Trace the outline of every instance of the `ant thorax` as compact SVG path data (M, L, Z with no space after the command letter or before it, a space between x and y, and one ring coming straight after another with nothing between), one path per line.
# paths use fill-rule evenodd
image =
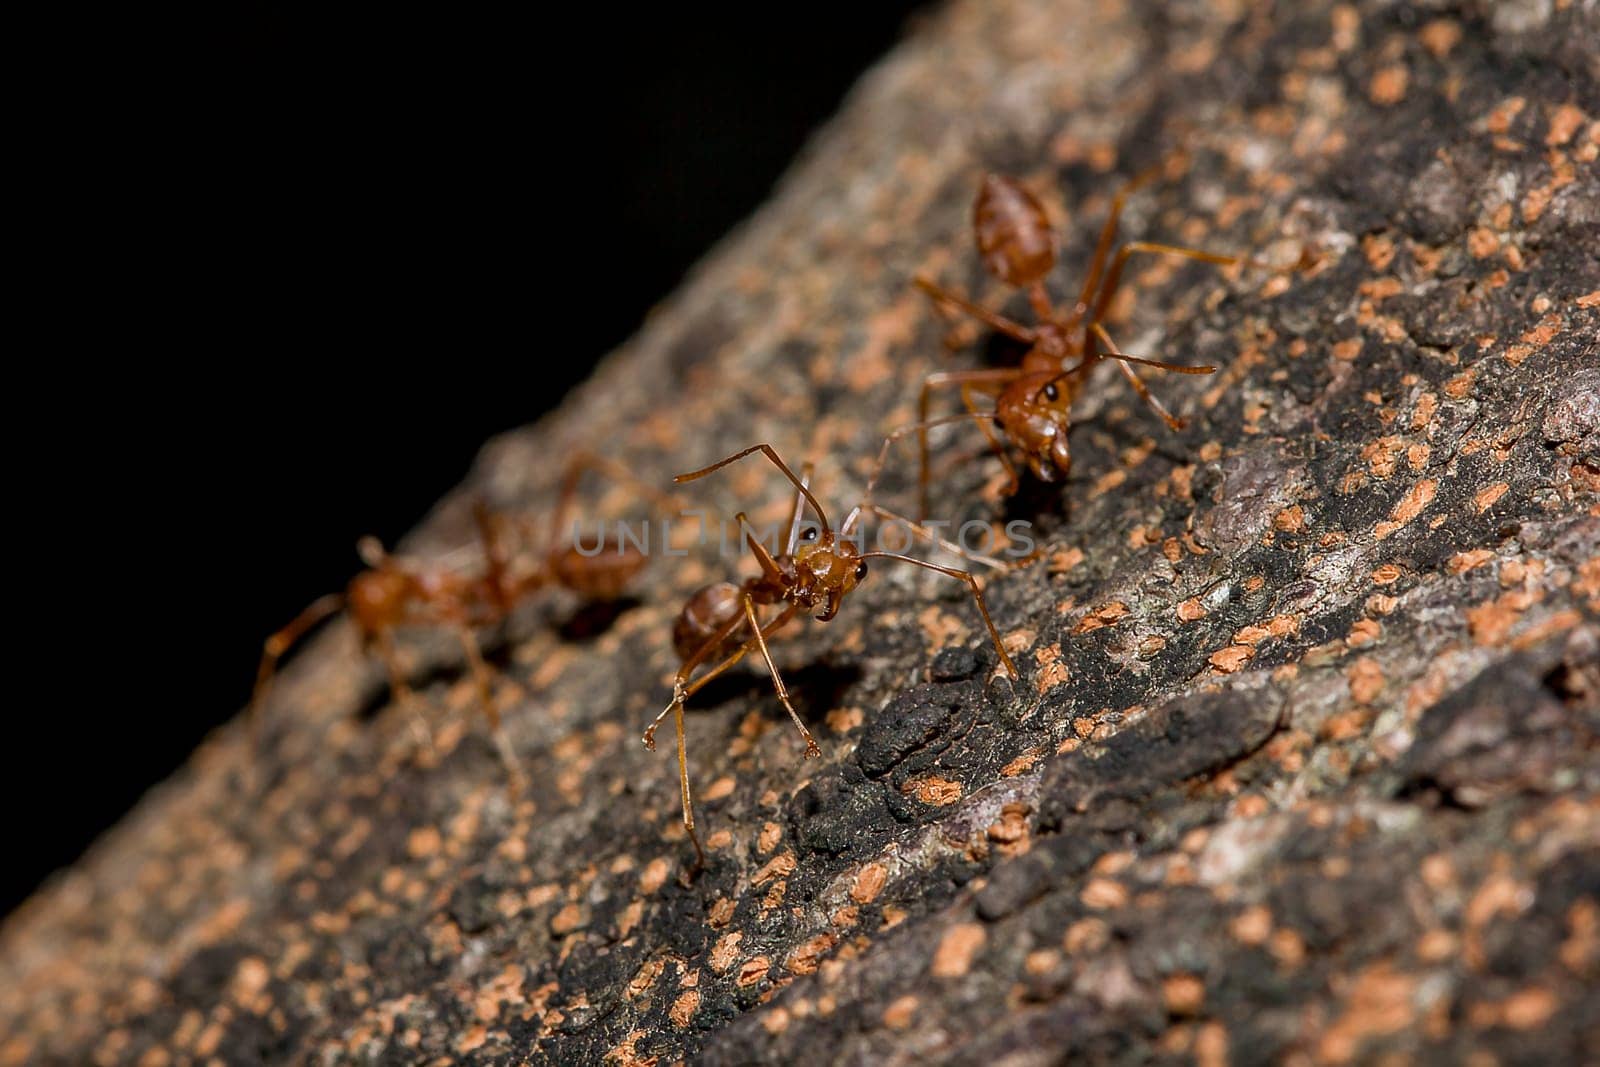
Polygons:
M1068 358L1075 359L1081 356L1082 344L1074 338L1074 330L1067 324L1047 320L1034 327L1035 340L1033 346L1024 357L1023 368L1025 372L1042 371L1059 372L1064 369L1062 365Z

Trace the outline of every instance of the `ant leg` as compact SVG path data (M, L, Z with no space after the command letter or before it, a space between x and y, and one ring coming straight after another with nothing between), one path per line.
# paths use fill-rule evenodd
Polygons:
M689 698L710 682L740 662L754 647L753 641L747 640L741 647L686 687L685 698ZM800 605L791 604L762 627L761 632L764 638L769 638L795 617Z
M871 500L886 464L889 452L893 443L914 432L924 436L927 429L970 419L993 420L996 416L992 413L973 409L966 413L946 416L931 420L925 420L896 429L887 435L882 442L877 456L874 462L861 500L846 517L838 532L840 537L848 536L856 521Z
M1127 356L1120 351L1109 335L1099 323L1092 323L1090 328L1093 334L1105 343L1109 351L1105 358L1117 359L1117 366L1137 393L1166 423L1171 431L1180 431L1187 425L1186 420L1174 415L1154 396L1129 364L1133 362L1184 373L1214 373L1215 367L1191 367L1175 364L1169 364Z
M644 746L653 752L655 748L654 733L668 714L673 715L677 741L683 824L696 850L696 872L704 865L704 852L695 831L691 791L687 769L686 742L683 709L689 694L739 661L748 650L748 644L692 686L687 685L690 673L739 626L746 622L745 616L737 616L710 637L681 665L674 682L674 694L671 702L648 727L643 737ZM774 629L792 617L792 608L769 624Z
M420 747L431 754L434 747L432 732L405 677L391 629L386 627L379 630L374 636L380 658L385 665L393 698L398 705L409 713L412 727Z
M982 412L975 403L973 391L970 385L964 385L961 390L962 399L969 412L975 415L988 415L988 419L980 419L979 424L994 454L1000 461L1008 477L1008 487L1002 490L1002 495L1007 496L1015 494L1020 486L1019 476L1005 448L991 424L994 420L992 413Z
M919 431L919 518L925 518L928 511L929 446L926 432L929 422L929 402L932 389L958 384L965 391L969 388L997 389L1020 376L1020 371L1013 368L993 369L950 372L939 372L925 377L919 397L918 419Z
M1126 261L1131 255L1139 253L1176 256L1224 266L1245 262L1242 257L1211 252L1187 247L1167 245L1140 241L1127 243L1119 248L1094 302L1092 313L1088 319L1091 323L1103 320L1111 301L1120 287L1122 274ZM1085 347L1085 360L1092 360L1095 355L1095 342L1091 337ZM1266 266L1253 260L1248 260L1253 264Z
M1094 293L1107 257L1117 234L1120 217L1128 197L1160 173L1164 165L1158 164L1136 175L1123 185L1113 199L1111 209L1098 240L1078 303L1076 314L1082 315Z
M493 685L493 674L484 659L479 642L470 627L464 622L458 622L453 626L468 660L479 690L480 707L487 721L491 736L514 789L523 781L521 770L509 741L504 732L499 711L494 702Z
M679 484L704 477L728 465L760 451L785 475L814 510L822 527L831 530L825 511L808 488L783 461L769 444L761 443L739 451L707 467L676 476L674 482Z
M279 659L312 628L343 608L344 594L329 594L316 600L285 626L273 634L264 642L262 655L246 717L252 750L257 749L260 711L271 688Z
M754 634L753 640L765 661L774 683L778 696L806 743L805 759L820 755L820 749L811 733L801 720L790 699L784 682L770 655L753 603L749 595L745 594L743 598L744 614Z
M937 303L949 304L995 330L1024 343L1033 344L1037 336L1035 331L949 290L944 289L925 277L919 276L913 280L916 286Z
M745 623L743 616L735 616L707 638L697 650L683 662L675 677L673 701L655 718L642 736L642 742L648 750L655 751L654 735L662 721L687 699L690 691L687 687L692 670L701 663L739 627Z
M705 866L705 853L695 831L692 803L692 796L687 767L686 741L683 704L681 700L675 700L671 706L675 723L683 824L695 850L696 858L691 877Z
M916 535L946 551L974 562L980 563L998 570L1010 570L1011 566L998 559L968 550L962 546L937 535L934 531L920 523L913 522L905 517L875 504L869 504L864 507L881 518L891 522L903 523Z
M669 513L677 504L673 498L639 478L626 465L589 451L580 451L572 457L567 466L552 515L549 536L544 547L546 556L553 550L568 516L583 474L588 471L604 474L618 483L630 486L653 500L656 506Z
M969 588L996 650L1010 677L1015 681L1019 676L1015 666L1005 649L988 611L978 582L970 572L942 566L901 554L886 552L872 552L861 555L861 559L882 558L908 563L964 581Z

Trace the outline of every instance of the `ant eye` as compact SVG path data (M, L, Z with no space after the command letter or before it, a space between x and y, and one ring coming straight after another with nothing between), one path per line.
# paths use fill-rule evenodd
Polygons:
M855 572L855 577L857 582L863 581L866 577L869 569L865 560L859 562Z
M1053 382L1044 386L1043 395L1047 401L1054 402L1059 399L1059 391L1057 386Z
M818 536L818 532L817 528L810 526L802 527L800 534L800 540L807 542L811 542L816 540Z

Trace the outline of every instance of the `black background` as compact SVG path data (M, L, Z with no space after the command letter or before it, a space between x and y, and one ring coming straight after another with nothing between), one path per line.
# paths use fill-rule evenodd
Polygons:
M626 338L709 245L750 212L859 75L900 37L917 3L822 3L795 8L780 23L747 7L604 5L507 22L442 7L426 13L390 8L333 16L270 4L221 9L106 83L96 196L108 222L89 244L90 258L118 263L115 286L75 306L74 316L103 316L110 341L93 379L113 418L110 485L86 480L77 490L94 502L87 593L70 604L66 702L13 709L30 731L12 750L23 769L5 777L4 811L21 811L0 890L0 915L83 849L246 701L262 638L318 595L341 587L355 569L354 540L369 532L393 544L462 476L483 440L551 409L601 355Z

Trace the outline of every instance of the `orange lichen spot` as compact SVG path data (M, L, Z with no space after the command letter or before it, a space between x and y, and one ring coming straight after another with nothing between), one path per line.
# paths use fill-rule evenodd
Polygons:
M905 1031L910 1029L914 1021L919 1002L916 996L907 994L898 998L885 1009L882 1017L883 1025L888 1029L896 1031Z
M797 868L797 859L793 851L785 851L772 859L756 873L752 879L752 885L760 886L776 878L787 878Z
M782 835L782 828L776 823L769 821L764 823L757 840L757 851L764 855L771 852L776 846Z
M847 733L861 726L864 721L864 715L862 709L858 707L851 706L830 709L826 716L825 720L831 732L835 734L842 734Z
M670 862L665 857L656 857L646 864L639 878L639 890L646 895L650 895L658 891L665 882L670 869Z
M1274 930L1268 941L1268 951L1281 965L1292 969L1298 967L1304 960L1306 952L1304 941L1296 931L1287 927L1279 927Z
M1087 633L1111 625L1129 614L1130 610L1127 605L1119 601L1113 601L1092 611L1082 619L1074 631L1078 633Z
M1432 502L1439 484L1436 479L1426 478L1418 481L1395 505L1391 511L1390 521L1378 523L1374 530L1374 536L1380 540L1388 537L1414 519Z
M1569 102L1556 107L1550 117L1548 129L1545 140L1546 146L1555 147L1567 144L1584 123L1586 118L1583 111Z
M1495 553L1491 549L1482 548L1455 553L1447 563L1447 569L1453 574L1461 574L1483 565L1495 558Z
M1385 684L1385 679L1381 668L1375 659L1369 656L1360 658L1350 665L1347 672L1347 678L1352 698L1361 704L1371 704L1381 693Z
M1378 71L1371 80L1368 87L1368 95L1372 102L1380 106L1391 106L1403 100L1407 91L1409 79L1409 72L1403 64L1393 64Z
M1092 917L1078 920L1070 925L1065 932L1062 943L1064 951L1070 955L1079 955L1098 952L1108 944L1111 936L1111 929L1104 920Z
M550 930L558 936L565 936L586 925L586 919L580 906L576 902L568 904L558 911L550 920Z
M1130 899L1129 891L1121 882L1107 878L1094 878L1089 880L1080 894L1080 902L1086 907L1096 910L1112 910L1126 907Z
M1466 613L1469 631L1474 641L1479 645L1494 646L1504 643L1511 630L1530 606L1539 599L1538 592L1524 589L1514 589L1492 600L1468 609Z
M1248 946L1257 946L1265 943L1272 931L1273 925L1272 912L1264 905L1257 904L1246 908L1229 923L1229 931L1235 939Z
M794 950L786 960L785 966L791 973L805 975L815 973L824 957L837 943L837 937L833 933L824 932L810 939Z
M1006 778L1015 777L1026 772L1031 769L1040 757L1041 753L1035 750L1031 750L1017 757L1004 766L999 772L1001 777Z
M1092 486L1089 494L1092 498L1101 496L1118 488L1127 480L1127 472L1123 469L1119 467L1110 470L1097 479Z
M1317 1048L1318 1059L1332 1063L1347 1063L1357 1059L1367 1039L1399 1032L1413 1024L1415 1015L1414 1000L1419 980L1416 976L1397 972L1389 961L1380 961L1356 975L1346 998L1344 1013L1324 1032Z
M1056 551L1048 557L1047 568L1050 575L1059 575L1067 573L1082 564L1085 558L1084 554L1081 549L1075 547Z
M1354 361L1360 354L1363 343L1361 337L1354 337L1337 343L1332 346L1332 355L1338 360L1348 362Z
M765 978L770 968L770 960L764 956L756 956L747 961L740 967L736 981L737 985L746 988L756 985Z
M1382 625L1371 619L1360 619L1353 624L1346 638L1346 644L1352 648L1358 648L1373 644L1382 636Z
M988 827L985 833L990 840L1003 845L1012 845L1025 839L1028 835L1027 820L1028 806L1020 803L1009 803L1004 806L999 819Z
M731 931L718 938L709 955L708 962L714 973L724 974L731 968L736 959L737 948L744 935L737 931Z
M867 904L875 900L885 887L888 880L888 869L881 863L874 862L866 864L858 873L850 891L851 898L859 904Z
M1250 659L1255 652L1249 645L1231 645L1214 653L1208 659L1214 669L1222 673L1233 673L1241 669Z
M687 989L676 998L669 1012L670 1019L678 1028L687 1028L698 1008L700 1003L700 992L696 989Z
M1361 457L1367 461L1373 474L1378 477L1387 477L1393 474L1397 467L1399 458L1405 447L1404 440L1395 436L1386 436L1370 443L1362 448Z
M1508 483L1500 482L1483 488L1474 495L1474 505L1477 512L1481 514L1487 510L1503 496L1509 489Z
M1469 233L1467 239L1468 250L1475 258L1483 259L1493 256L1500 251L1500 239L1494 231L1486 227L1479 226L1472 229Z
M1451 399L1463 399L1470 393L1476 374L1475 368L1470 368L1448 380L1442 388L1445 395Z
M902 791L912 794L922 803L932 806L947 806L959 800L962 795L962 785L958 782L935 776L929 776L907 782Z
M708 922L715 928L726 926L732 919L736 911L737 906L736 901L730 898L718 898L708 910Z
M631 999L635 999L641 996L653 986L665 969L665 961L659 958L646 961L626 987L626 995Z
M732 794L736 784L734 778L730 776L722 776L707 786L702 796L703 800L709 802L723 799Z
M1188 622L1196 621L1206 616L1207 611L1198 598L1191 597L1178 605L1176 611L1177 616L1181 621Z
M407 854L414 859L422 859L433 855L439 851L442 843L442 838L438 828L430 826L424 826L411 831L407 839Z
M1189 1017L1200 1014L1204 1004L1205 994L1205 983L1199 976L1191 974L1174 974L1165 979L1162 984L1163 998L1167 1012L1172 1016Z
M982 924L971 922L957 924L946 931L935 952L931 966L931 975L938 978L959 978L968 973L975 958L986 942L986 933Z
M1036 677L1036 688L1041 695L1054 687L1066 683L1069 679L1068 667L1062 661L1062 652L1059 643L1052 643L1035 650L1035 658L1038 669Z
M1461 26L1455 21L1447 18L1439 18L1431 21L1424 25L1419 32L1418 37L1424 48L1435 58L1445 58L1459 42L1462 36Z
M1274 518L1273 526L1281 532L1300 533L1305 531L1306 527L1304 509L1299 505L1293 505L1278 512Z

